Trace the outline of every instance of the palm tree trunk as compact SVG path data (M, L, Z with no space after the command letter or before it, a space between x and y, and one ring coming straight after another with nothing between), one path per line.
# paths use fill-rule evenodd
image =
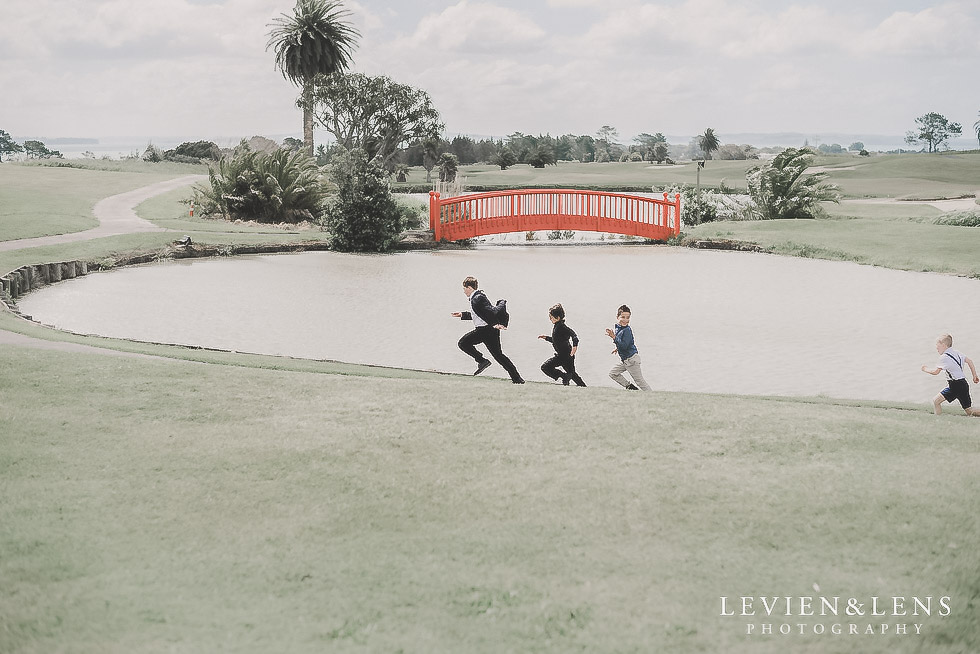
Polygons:
M314 117L312 105L312 101L313 91L312 84L305 84L303 90L303 104L304 136L304 148L306 152L310 157L314 157L314 143L313 139L314 123Z

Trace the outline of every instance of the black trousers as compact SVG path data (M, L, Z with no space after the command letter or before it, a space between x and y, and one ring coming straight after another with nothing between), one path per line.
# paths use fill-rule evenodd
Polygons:
M494 360L504 368L513 382L523 381L520 374L513 363L501 350L500 330L490 326L478 327L464 335L458 342L458 347L465 353L475 359L477 363L483 362L487 358L474 347L479 344L484 344Z
M573 381L579 386L587 386L575 370L574 356L563 356L557 354L545 362L541 367L542 372L549 377L557 381L558 379L567 377L568 380ZM559 370L559 367L564 368L564 371Z

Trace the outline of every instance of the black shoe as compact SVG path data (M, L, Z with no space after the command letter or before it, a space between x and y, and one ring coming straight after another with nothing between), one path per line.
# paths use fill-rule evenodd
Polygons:
M626 386L627 391L628 390L639 390L639 388L633 384L631 383Z
M525 384L525 380L523 379L519 378L517 379L512 381L513 384Z
M561 381L562 385L567 386L570 384L570 377L568 376L563 376Z
M473 374L475 376L481 374L485 370L491 365L491 361L485 359L477 364L479 365L476 370Z

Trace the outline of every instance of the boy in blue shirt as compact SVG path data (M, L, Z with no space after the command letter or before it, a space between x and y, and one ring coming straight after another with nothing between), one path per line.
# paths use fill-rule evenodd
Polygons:
M936 376L945 370L948 380L948 386L935 397L933 401L935 415L941 415L942 403L958 400L968 416L980 416L980 410L972 407L969 385L965 377L964 364L968 366L973 376L973 383L980 383L974 363L971 359L960 352L952 348L952 335L944 334L936 341L936 349L940 356L939 366L930 369L926 364L921 367L922 371Z
M628 390L636 390L651 391L650 386L646 383L640 368L641 363L630 326L631 310L627 305L621 305L617 311L617 322L613 329L606 329L606 335L612 338L616 347L612 352L619 355L621 362L610 370L609 375L614 381ZM633 379L632 383L624 376L623 372L628 372Z

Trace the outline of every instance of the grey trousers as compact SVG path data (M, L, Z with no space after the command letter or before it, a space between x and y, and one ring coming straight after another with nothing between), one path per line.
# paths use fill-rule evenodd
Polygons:
M625 388L630 383L623 373L626 372L631 376L635 385L642 391L648 391L652 390L643 377L640 366L641 362L639 354L636 354L616 365L610 370L609 375L614 381Z

